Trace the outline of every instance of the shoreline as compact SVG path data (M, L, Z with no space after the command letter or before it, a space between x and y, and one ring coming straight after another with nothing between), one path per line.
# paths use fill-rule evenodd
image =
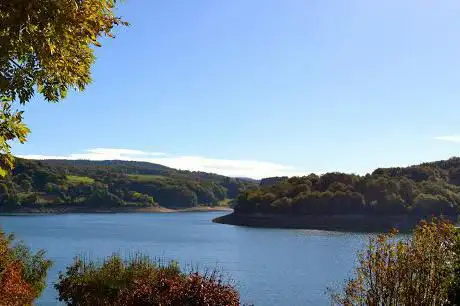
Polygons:
M303 215L299 216L291 215L248 214L235 214L235 212L213 219L214 223L251 227L260 228L299 229L320 230L342 232L356 232L371 233L388 232L394 228L398 229L401 233L408 233L423 219L430 219L419 216L403 215L383 216L361 215ZM445 216L444 218L449 220L455 223L457 216Z
M161 206L147 207L125 207L103 208L91 208L80 206L73 206L59 207L58 205L46 208L35 208L25 207L12 211L4 212L0 212L0 216L19 216L39 214L44 215L53 215L79 213L89 213L87 214L96 213L104 214L117 213L182 213L205 212L233 212L232 208L219 206L215 207L209 206L202 206L186 208L166 208Z

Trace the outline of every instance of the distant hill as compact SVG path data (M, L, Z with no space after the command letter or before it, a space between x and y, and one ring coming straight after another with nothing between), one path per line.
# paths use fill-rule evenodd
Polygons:
M60 206L109 207L145 207L159 205L172 208L185 208L199 205L216 206L235 198L243 190L257 185L251 181L209 173L178 170L161 165L145 162L113 160L96 161L84 160L36 160L16 159L16 166L11 175L0 181L0 208L5 211L13 210L26 207L39 207L43 208Z
M261 183L260 182L260 180L247 177L236 177L236 178L241 180L244 181L251 182L257 184Z

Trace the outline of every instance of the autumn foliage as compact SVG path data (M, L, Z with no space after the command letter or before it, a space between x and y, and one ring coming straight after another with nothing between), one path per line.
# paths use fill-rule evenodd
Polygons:
M395 232L388 234L383 234L371 239L367 250L359 254L358 266L354 278L348 280L342 293L333 295L333 302L339 305L450 305L452 297L456 295L454 286L456 277L456 266L458 259L456 250L458 246L457 235L455 228L452 224L437 219L431 222L423 221L415 228L411 237L405 239L397 236Z
M181 305L190 306L233 306L239 305L239 295L235 288L227 282L223 282L217 273L183 273L174 262L167 265L162 265L145 257L138 256L129 260L122 260L119 256L113 255L100 264L83 260L77 258L72 265L68 267L66 273L61 273L58 282L55 286L59 294L59 299L69 305L110 305L121 306L148 305L177 306Z
M33 255L26 246L19 243L15 243L12 235L7 235L0 230L0 306L18 306L31 305L36 298L38 297L45 286L46 273L51 263L43 258L44 253L41 251Z
M22 274L23 273L21 264L17 263L9 263L3 271L2 276L0 283L0 305L4 306L21 305L31 305L34 299L34 293L31 286L24 281Z

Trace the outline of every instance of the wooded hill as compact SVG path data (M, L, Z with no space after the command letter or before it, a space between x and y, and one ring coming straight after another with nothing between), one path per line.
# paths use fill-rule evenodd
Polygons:
M411 214L418 215L457 215L460 207L460 158L450 158L452 159L422 164L408 167L382 168L364 176L340 173L329 173L319 176L312 174L302 177L278 177L261 180L259 187L242 192L236 201L235 214L261 213L272 214L338 215L343 214L366 214L389 215Z
M200 172L182 171L151 163L128 161L48 160L39 161L35 160L17 159L13 173L0 181L0 206L3 211L15 210L22 207L31 207L44 208L48 205L64 205L85 206L89 208L106 207L141 206L150 206L159 205L170 208L185 208L200 205L216 206L235 198L240 191L254 185L252 181L227 177L215 174Z

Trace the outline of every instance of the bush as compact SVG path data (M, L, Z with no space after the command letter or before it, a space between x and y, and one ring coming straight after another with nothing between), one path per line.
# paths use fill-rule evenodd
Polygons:
M203 275L196 273L182 273L177 264L173 262L167 265L163 265L143 256L136 256L129 260L123 260L116 254L99 263L76 258L73 264L67 268L66 273L60 273L58 282L54 285L59 294L59 300L64 302L68 305L113 305L117 306L152 305L177 306L181 305L196 306L206 305L210 306L239 305L239 294L230 284L222 282L221 278L214 273Z
M126 288L122 291L117 305L135 306L136 305L187 305L191 306L208 305L239 305L239 298L237 292L232 287L224 285L216 278L203 276L197 273L191 274L185 277L177 275L168 276L161 272L154 283L148 279L139 279L134 281L133 285Z
M36 298L41 294L46 285L47 270L51 267L51 261L44 259L44 251L40 251L34 254L23 243L16 243L13 236L0 231L0 305L16 306L31 305Z
M91 207L117 207L122 206L125 204L123 200L114 194L109 192L108 190L100 188L101 189L98 189L94 190L90 197L86 199L86 205L90 206Z
M129 196L130 200L138 204L145 206L150 206L157 205L152 197L146 194L138 193L140 192L131 191L130 193L129 191Z
M411 237L407 239L402 239L393 233L380 235L376 238L372 238L366 251L359 254L359 261L355 276L346 283L343 293L332 295L333 302L339 305L448 305L449 300L456 277L456 263L458 259L456 248L458 248L456 231L453 224L436 219L429 223L423 221L415 228Z

